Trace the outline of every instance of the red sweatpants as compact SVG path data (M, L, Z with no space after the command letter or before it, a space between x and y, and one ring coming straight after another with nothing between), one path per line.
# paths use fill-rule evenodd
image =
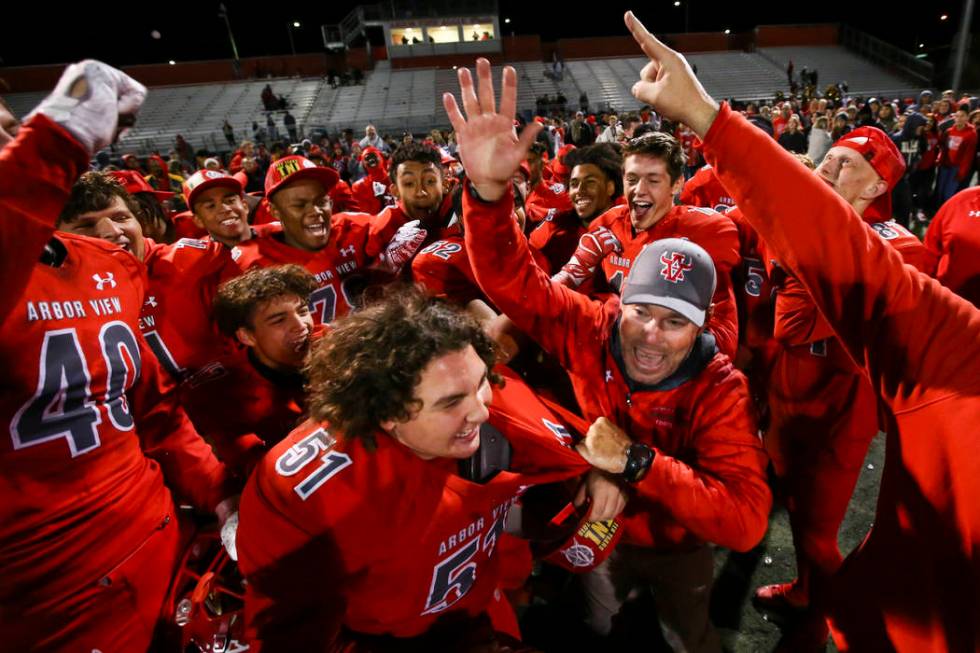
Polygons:
M795 545L800 586L817 606L826 599L827 580L840 566L842 559L838 545L838 533L871 441L878 430L876 398L869 381L847 357L836 340L827 340L811 345L784 347L776 356L769 384L770 425L765 437L765 444L772 460L789 515Z
M124 652L140 653L149 648L180 555L182 542L176 517L172 505L169 514L151 534L114 568L79 590L27 607L16 615L0 615L0 630L3 634L0 649L35 653Z

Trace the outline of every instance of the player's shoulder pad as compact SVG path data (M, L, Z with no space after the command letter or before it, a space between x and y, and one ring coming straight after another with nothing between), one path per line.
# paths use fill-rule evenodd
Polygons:
M62 232L57 232L56 237L61 240L69 251L80 257L104 256L127 269L133 276L145 281L145 266L130 252L122 247L99 238Z

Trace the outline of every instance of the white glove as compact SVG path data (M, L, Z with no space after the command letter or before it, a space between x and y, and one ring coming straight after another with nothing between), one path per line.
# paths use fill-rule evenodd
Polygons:
M146 88L122 72L97 60L85 60L67 67L55 88L27 117L41 113L71 133L91 154L109 146L117 137L117 128L130 126L146 96Z
M227 518L221 528L220 533L221 541L229 556L233 561L237 561L237 546L236 542L237 530L239 522L239 514L237 510Z
M401 269L414 255L427 237L427 232L421 225L420 220L413 220L401 226L392 237L379 259L380 268L396 275Z

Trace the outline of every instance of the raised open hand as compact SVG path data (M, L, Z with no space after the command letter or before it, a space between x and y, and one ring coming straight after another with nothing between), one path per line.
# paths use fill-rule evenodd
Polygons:
M456 134L459 155L468 178L482 198L494 202L506 193L514 174L542 127L535 123L528 125L518 138L513 124L517 99L517 80L515 70L509 66L503 69L500 108L497 112L489 60L480 57L476 63L479 88L477 93L470 70L459 68L460 91L467 118L463 117L455 98L451 93L444 93L443 103Z
M687 124L699 137L704 138L719 109L719 105L706 91L697 79L685 58L654 37L631 11L626 13L624 18L626 25L645 54L651 59L641 72L641 78L631 89L634 96L640 101L650 105L669 119Z

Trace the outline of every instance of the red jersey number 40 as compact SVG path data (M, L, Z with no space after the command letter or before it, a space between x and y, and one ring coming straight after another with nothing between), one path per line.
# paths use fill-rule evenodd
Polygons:
M38 385L34 395L16 413L10 424L14 450L65 438L73 458L100 447L98 425L102 423L102 406L114 428L123 431L130 431L135 426L125 394L136 382L142 369L138 341L125 322L113 321L102 326L99 336L100 347L107 372L107 379L94 379L74 328L49 331L45 333L39 363ZM96 398L92 393L93 382L99 387L105 387L104 395Z

